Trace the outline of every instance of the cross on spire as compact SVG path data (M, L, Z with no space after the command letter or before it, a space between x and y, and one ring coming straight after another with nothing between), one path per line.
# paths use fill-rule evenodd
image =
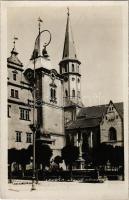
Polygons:
M67 14L69 17L69 7L67 7Z
M43 21L39 16L38 20L39 24L38 23L39 29L39 33L40 35L40 30L41 24Z

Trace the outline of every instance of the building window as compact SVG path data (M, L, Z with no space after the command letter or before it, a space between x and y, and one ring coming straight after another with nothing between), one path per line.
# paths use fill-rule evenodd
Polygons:
M109 130L109 140L112 141L112 140L115 141L117 140L117 136L116 129L113 127L112 126Z
M16 82L18 72L15 70L16 71L12 71L13 75L13 80L15 80Z
M73 88L72 93L72 97L75 97L75 90Z
M13 73L13 80L17 81L16 80L16 73Z
M68 97L68 92L69 91L65 90L65 97Z
M32 134L30 133L26 133L26 142L28 143L32 143Z
M23 132L17 131L16 132L16 142L21 142L21 133Z
M14 98L19 98L18 91L18 90L11 89L11 97Z
M74 64L72 64L72 72L74 72Z
M21 120L25 120L30 121L30 116L29 118L30 110L29 109L21 108L20 109L20 118Z
M72 77L72 81L76 80L74 79L76 78Z
M11 89L11 97L14 97L14 89Z
M78 77L78 83L80 83L80 79Z
M12 117L10 115L10 113L11 105L8 105L8 118Z
M19 98L18 95L18 90L15 90L15 98Z

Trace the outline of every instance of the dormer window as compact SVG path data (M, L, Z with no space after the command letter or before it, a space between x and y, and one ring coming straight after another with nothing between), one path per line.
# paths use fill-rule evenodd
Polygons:
M18 73L16 70L12 72L13 74L13 80L16 81L17 77L17 73Z

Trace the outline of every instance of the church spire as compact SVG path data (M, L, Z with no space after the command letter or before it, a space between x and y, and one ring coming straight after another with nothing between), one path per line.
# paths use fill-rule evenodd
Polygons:
M68 9L67 16L66 30L65 35L64 47L63 51L63 55L62 59L74 59L76 60L77 58L76 53L75 46L73 38L72 30L70 21L70 17L69 8L66 9Z

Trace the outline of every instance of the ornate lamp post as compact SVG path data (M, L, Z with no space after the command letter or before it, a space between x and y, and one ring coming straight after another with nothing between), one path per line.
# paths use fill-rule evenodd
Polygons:
M39 17L38 22L39 20L39 33L35 41L35 45L33 53L31 60L35 61L34 62L33 77L33 123L32 127L33 135L33 164L32 162L33 168L32 182L32 186L31 190L36 190L35 184L36 178L36 170L35 165L36 161L35 163L36 158L35 151L36 133L37 127L36 129L37 124L35 119L36 103L36 59L37 61L38 57L42 57L40 50L40 40L41 34L46 33L50 34L49 35L49 39L48 41L44 43L43 47L44 47L42 54L44 53L44 49L46 53L46 46L48 46L51 41L51 35L50 31L46 30L40 31L40 24L42 21Z

